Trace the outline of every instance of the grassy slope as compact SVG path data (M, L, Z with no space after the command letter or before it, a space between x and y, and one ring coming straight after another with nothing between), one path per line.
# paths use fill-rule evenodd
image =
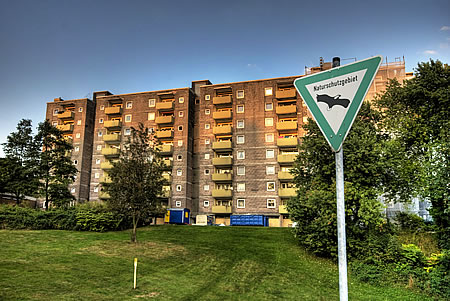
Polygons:
M328 261L310 255L297 246L288 228L243 228L176 226L157 226L138 230L139 245L128 244L129 232L94 233L59 231L0 231L0 300L143 300L148 298L168 300L338 300L338 273L336 265ZM355 282L349 276L349 300L428 300L425 296L415 294L402 288L376 287ZM133 257L138 257L138 289L132 290Z

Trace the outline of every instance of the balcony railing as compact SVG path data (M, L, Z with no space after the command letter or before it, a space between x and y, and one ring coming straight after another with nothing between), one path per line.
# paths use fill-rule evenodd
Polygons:
M74 115L75 115L73 111L64 111L66 112L59 113L58 116L59 119L74 119Z
M164 174L162 175L164 179L165 179L169 182L171 183L172 181L172 176L169 174Z
M228 189L213 189L212 192L212 196L215 198L231 198L232 196L232 190Z
M216 112L213 112L213 119L219 120L220 119L231 119L232 117L232 111L220 111Z
M157 116L155 120L156 124L172 124L174 121L174 117L172 116Z
M109 199L110 197L110 195L106 192L102 192L104 191L100 192L99 193L99 198L102 199Z
M279 196L279 197L284 198L288 198L296 196L296 188L280 188L278 192Z
M224 126L215 126L213 129L213 134L217 135L221 135L232 134L232 126L230 125L226 125Z
M216 151L225 151L232 150L232 142L230 141L216 141L218 142L213 142L212 148Z
M227 174L223 173L213 173L212 176L212 180L215 182L231 182L232 180L232 174L230 173Z
M112 120L108 121L105 121L104 124L105 127L111 129L116 128L120 128L122 126L122 122L119 120Z
M163 131L156 131L156 137L159 138L173 138L173 131L171 130L165 130Z
M114 143L120 143L120 134L107 134L103 135L103 141L107 143L113 144Z
M58 125L56 126L60 131L65 132L72 132L74 127L73 124L66 124L62 125Z
M279 171L278 174L278 179L282 181L294 180L292 179L294 179L294 175L289 172L287 172Z
M103 148L101 152L105 157L115 157L119 156L120 152L121 151L117 148Z
M227 166L232 165L233 161L231 157L217 157L212 159L212 162L214 166Z
M293 163L295 160L297 156L297 154L282 154L278 155L278 162L281 163Z
M277 122L276 128L280 131L285 130L297 130L298 126L297 121L286 121L282 122Z
M112 181L110 177L106 176L103 176L101 177L99 182L102 183L107 183L105 184L109 183L112 183Z
M279 205L279 213L282 214L288 214L289 212L287 210L286 205Z
M160 102L156 103L156 109L162 111L170 111L174 109L174 102L170 101L171 102Z
M282 99L283 98L295 98L296 96L296 91L293 87L292 89L282 90L277 90L276 93L276 98Z
M171 168L173 165L173 161L168 159L164 159L163 161L166 166L166 167Z
M122 114L122 108L120 107L106 107L105 110L105 114L109 115L116 114Z
M101 169L105 170L109 170L109 169L113 168L113 167L112 163L108 162L102 162L100 165Z
M168 145L161 145L160 148L160 153L163 155L172 154L173 152L173 145L166 144Z
M220 205L218 206L212 206L212 213L219 214L231 214L232 212L232 207L230 206L226 206Z
M277 146L280 147L297 147L298 141L296 137L292 137L288 138L278 138L277 141Z
M278 105L276 108L276 114L292 114L297 112L297 110L296 105L288 105L282 106Z
M171 190L170 186L163 186L162 192L160 196L160 197L165 198L169 198L171 195Z
M226 104L230 104L232 103L232 99L231 95L226 95L228 96L219 96L213 97L213 104L215 105Z

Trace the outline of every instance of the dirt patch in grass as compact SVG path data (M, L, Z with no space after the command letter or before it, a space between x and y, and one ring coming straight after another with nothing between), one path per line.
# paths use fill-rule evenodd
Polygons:
M105 257L122 257L132 255L138 255L158 259L181 254L186 252L185 247L169 243L144 242L140 242L136 244L128 242L118 241L99 241L99 242L88 247L79 249L78 254L93 253Z
M157 292L153 292L146 294L142 295L138 295L134 297L136 298L151 298L156 297L160 294Z

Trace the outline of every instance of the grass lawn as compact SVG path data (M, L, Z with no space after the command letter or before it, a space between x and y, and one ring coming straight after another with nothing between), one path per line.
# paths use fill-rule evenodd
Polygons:
M312 256L298 246L289 229L281 228L175 226L166 225L138 229L138 245L129 243L130 231L101 233L61 231L0 231L0 300L186 300L339 300L337 266L329 261ZM432 300L425 296L397 287L377 287L354 281L349 275L349 300ZM137 289L133 291L133 258L138 257L138 272Z

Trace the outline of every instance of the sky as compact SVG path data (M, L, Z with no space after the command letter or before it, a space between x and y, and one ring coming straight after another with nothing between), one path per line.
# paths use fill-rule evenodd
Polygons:
M92 92L106 90L116 94L189 87L193 80L208 79L215 84L304 74L305 67L318 66L320 56L329 61L336 56L341 57L341 65L380 54L392 62L398 57L405 58L407 72L413 71L417 64L431 59L449 63L450 55L450 0L406 1L389 0L367 1L304 1L268 0L250 1L240 0L214 1L98 0L0 0L0 143L4 143L21 119L32 119L34 128L45 119L46 104L55 98L72 99L92 97Z

